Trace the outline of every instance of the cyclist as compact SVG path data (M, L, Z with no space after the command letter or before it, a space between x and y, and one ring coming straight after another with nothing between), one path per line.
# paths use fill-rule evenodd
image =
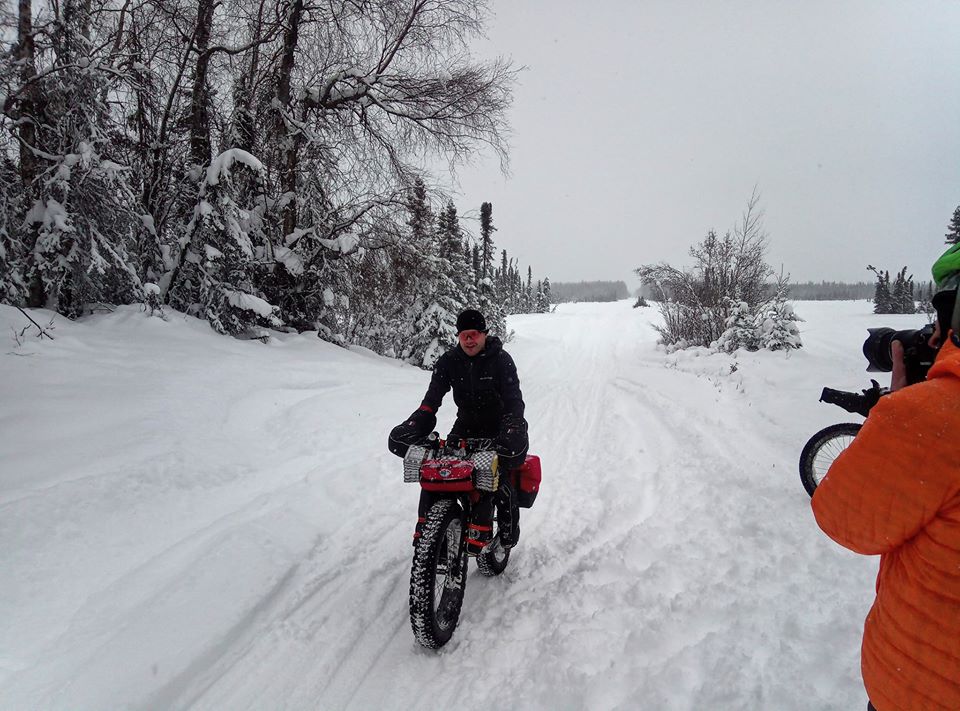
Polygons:
M478 310L468 309L459 314L456 324L458 344L441 355L434 367L431 381L420 407L390 433L389 446L393 453L403 456L410 445L422 440L436 425L436 414L446 393L452 389L454 401L458 408L456 420L446 440L449 445L468 438L488 438L493 440L501 470L508 471L523 464L528 448L527 425L519 379L514 361L503 348L501 340L488 334L484 316ZM488 494L476 505L468 529L468 553L477 554L492 540L493 506L498 502L501 545L508 548L516 544L519 537L519 511L514 490L507 477L503 477L498 501ZM434 500L432 493L421 490L417 529L414 534L414 544L419 537L426 513Z

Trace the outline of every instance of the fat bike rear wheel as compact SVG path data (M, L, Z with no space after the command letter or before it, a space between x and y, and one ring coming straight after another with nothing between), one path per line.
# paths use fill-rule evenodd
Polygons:
M493 536L490 544L486 546L482 552L476 556L477 567L480 573L487 577L497 576L504 572L509 562L511 549L504 546L502 542L505 532L501 527L502 517L510 515L506 509L510 505L509 500L505 502L498 502L495 508L495 516L493 524ZM509 525L516 525L515 520Z
M446 644L452 636L458 622L463 600L467 570L464 514L457 501L446 499L434 503L427 512L421 536L415 549L411 572L409 602L411 624L417 641L426 648L437 649Z
M799 469L801 481L808 494L812 497L817 487L825 476L830 466L840 453L850 444L863 426L857 423L839 423L825 428L814 434L806 443L801 453L799 464Z

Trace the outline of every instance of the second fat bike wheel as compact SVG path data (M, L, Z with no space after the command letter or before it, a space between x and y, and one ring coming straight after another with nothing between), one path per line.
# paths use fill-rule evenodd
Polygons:
M808 494L812 497L817 487L826 475L829 468L842 451L851 443L863 425L856 423L839 423L827 427L814 434L806 443L801 453L799 464L799 469L801 481Z

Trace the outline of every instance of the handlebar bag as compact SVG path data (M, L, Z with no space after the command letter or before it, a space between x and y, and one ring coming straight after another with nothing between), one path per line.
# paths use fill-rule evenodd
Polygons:
M470 460L448 459L437 459L424 461L420 469L420 483L422 488L428 491L441 492L465 492L475 490L472 477L474 466Z

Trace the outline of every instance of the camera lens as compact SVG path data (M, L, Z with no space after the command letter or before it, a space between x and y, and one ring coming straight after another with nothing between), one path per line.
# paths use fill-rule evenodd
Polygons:
M897 333L894 329L886 327L868 328L869 335L863 344L863 353L869 364L867 371L872 372L890 372L892 368L892 362L891 343Z

